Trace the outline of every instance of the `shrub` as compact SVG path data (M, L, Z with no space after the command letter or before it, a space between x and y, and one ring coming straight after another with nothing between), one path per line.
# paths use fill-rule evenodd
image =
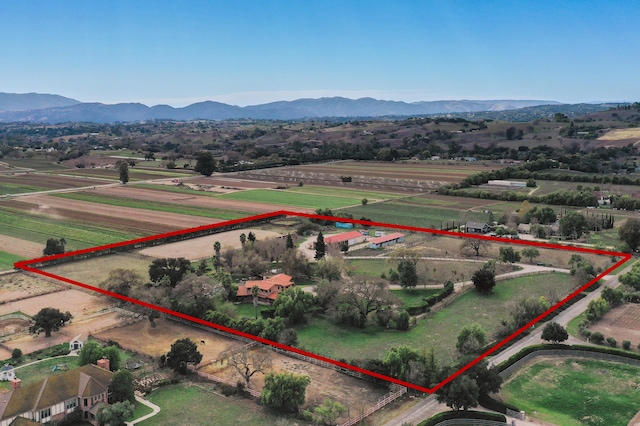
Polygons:
M630 350L631 344L631 342L627 340L623 340L622 344L622 348L625 350Z
M17 348L16 348L14 349L13 350L11 356L13 360L18 360L22 357L23 353L21 349Z
M611 337L607 337L606 340L610 347L615 347L617 346L617 342L615 338Z
M590 341L596 344L603 344L605 339L604 335L602 333L598 332L593 332L590 337Z

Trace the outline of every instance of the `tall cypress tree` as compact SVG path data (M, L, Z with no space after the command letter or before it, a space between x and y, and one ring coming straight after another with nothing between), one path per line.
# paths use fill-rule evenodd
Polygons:
M317 238L316 247L315 245L316 250L315 259L318 260L324 257L325 256L326 248L322 231L320 231Z

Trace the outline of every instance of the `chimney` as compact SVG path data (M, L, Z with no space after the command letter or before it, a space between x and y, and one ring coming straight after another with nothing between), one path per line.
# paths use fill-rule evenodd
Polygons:
M20 388L21 380L22 379L16 378L15 378L11 380L11 388L15 390L16 389Z
M97 366L104 369L108 371L110 371L110 363L108 358L104 357L103 358L99 360L96 362Z

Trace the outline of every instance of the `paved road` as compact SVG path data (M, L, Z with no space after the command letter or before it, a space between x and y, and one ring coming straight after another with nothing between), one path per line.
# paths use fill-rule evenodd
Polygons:
M420 422L431 417L439 412L450 410L446 405L438 403L432 394L413 407L407 412L403 413L394 419L386 423L385 426L401 426L405 423L416 425ZM577 302L555 317L554 321L566 327L570 320L574 318L584 311L590 301L600 297L601 291L606 287L615 288L619 286L618 276L627 272L632 268L628 265L624 270L615 275L608 276L604 284L599 288L592 292L586 297ZM507 359L518 352L523 348L544 342L541 340L542 327L497 355L489 359L490 364L495 365ZM516 420L516 425L523 426L542 425L547 424L536 420L529 419L525 421ZM578 339L572 337L567 343L586 343ZM510 424L512 419L508 418L508 424Z

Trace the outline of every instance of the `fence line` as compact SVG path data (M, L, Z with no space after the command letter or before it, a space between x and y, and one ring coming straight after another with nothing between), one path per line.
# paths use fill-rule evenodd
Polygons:
M0 321L12 319L19 319L31 322L32 321L32 317L18 310L18 311L12 313L1 315L0 316Z
M380 398L377 403L358 416L349 420L340 426L352 426L359 422L366 417L367 417L383 407L394 401L401 396L407 392L407 388L393 384L391 388L391 392Z
M294 358L317 365L326 368L334 370L340 373L346 374L360 379L364 377L362 373L338 366L337 365L320 360L304 355L279 348L275 347L270 347L273 351L277 352L289 357Z
M214 375L212 374L193 369L192 370L199 376L212 381L225 384L231 386L235 388L237 384L230 381ZM249 388L245 388L244 391L248 393L254 397L260 397L261 392Z
M433 426L458 426L462 425L469 426L504 426L507 424L504 422L489 420L480 419L462 418L457 418L455 419L447 419L437 423Z

